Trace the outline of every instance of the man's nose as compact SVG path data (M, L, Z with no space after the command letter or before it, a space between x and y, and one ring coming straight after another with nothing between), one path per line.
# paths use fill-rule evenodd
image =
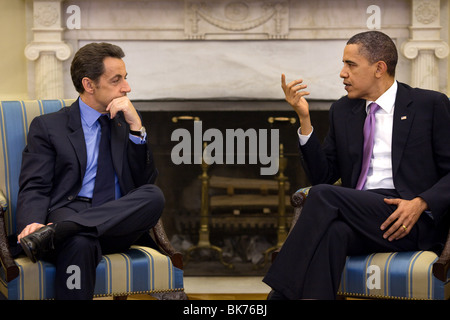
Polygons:
M131 92L131 88L128 82L128 81L125 80L124 86L121 89L121 91L127 93Z

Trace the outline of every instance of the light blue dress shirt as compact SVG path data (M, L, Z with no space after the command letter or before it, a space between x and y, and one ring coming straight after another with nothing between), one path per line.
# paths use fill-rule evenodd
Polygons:
M87 161L86 171L83 180L81 189L78 196L92 198L94 188L97 169L98 152L101 135L100 134L100 125L97 120L102 114L85 104L80 97L79 102L82 127L84 133L86 145ZM146 136L142 138L129 134L130 139L133 143L140 144L146 143ZM115 189L116 199L120 198L121 196L120 188L117 175L115 175Z

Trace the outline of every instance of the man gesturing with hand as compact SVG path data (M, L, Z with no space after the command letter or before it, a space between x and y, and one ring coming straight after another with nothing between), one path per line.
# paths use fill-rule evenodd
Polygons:
M391 251L432 250L439 251L449 230L450 188L450 124L450 105L448 97L440 93L411 87L395 80L395 70L398 58L395 44L386 34L376 31L370 31L355 35L348 41L343 53L343 67L340 75L348 95L340 99L331 106L329 113L329 131L323 143L319 142L310 119L306 87L301 79L287 83L283 74L281 84L287 101L298 115L301 124L298 133L301 156L305 170L312 185L301 214L263 281L273 288L270 299L332 299L336 297L347 255L352 255ZM332 185L340 179L341 186Z

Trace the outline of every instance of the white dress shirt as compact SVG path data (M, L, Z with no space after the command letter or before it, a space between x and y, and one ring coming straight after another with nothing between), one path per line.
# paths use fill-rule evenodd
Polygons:
M363 190L381 188L390 189L394 189L392 169L392 159L391 155L392 151L393 116L398 85L394 80L394 84L381 96L375 101L381 107L375 114L376 121L375 128L374 145L372 157L370 163L367 180ZM311 135L300 135L300 128L298 132L300 144L305 145ZM366 101L366 113L367 111L367 107L374 101Z

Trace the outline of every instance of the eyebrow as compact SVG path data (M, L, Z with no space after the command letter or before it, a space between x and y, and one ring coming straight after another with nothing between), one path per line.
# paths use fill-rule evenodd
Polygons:
M122 78L126 78L128 75L128 73L126 73L124 77L120 74L117 74L109 79L112 81L116 79L116 78L118 79Z
M354 65L358 64L354 61L350 60L343 60L343 63L352 64L356 64Z

